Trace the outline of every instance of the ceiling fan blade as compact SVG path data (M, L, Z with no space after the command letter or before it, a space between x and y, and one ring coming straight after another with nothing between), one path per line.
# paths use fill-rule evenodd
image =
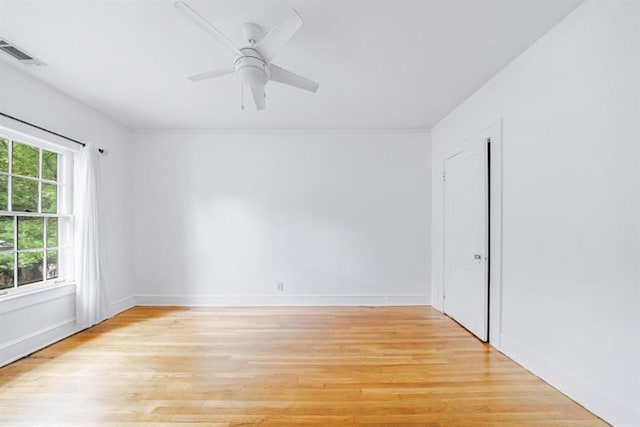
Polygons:
M222 76L234 73L235 69L234 67L225 68L213 70L192 76L188 77L191 81L195 82L203 80Z
M203 29L212 35L219 42L237 56L242 56L241 51L234 45L232 41L221 32L193 9L183 1L177 1L174 5L193 21Z
M251 90L253 97L257 110L262 110L266 108L264 86L260 86L260 87L251 88Z
M269 62L277 55L280 50L286 43L298 30L302 26L303 22L302 18L295 9L291 9L291 11L285 19L273 28L260 40L256 46L256 48L262 57Z
M274 64L270 64L270 80L282 83L315 93L319 89L319 84L316 82L296 74Z

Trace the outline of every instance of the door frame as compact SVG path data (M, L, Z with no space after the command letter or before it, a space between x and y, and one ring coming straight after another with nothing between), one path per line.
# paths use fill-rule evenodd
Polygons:
M488 343L497 349L502 348L500 343L502 327L502 120L500 119L481 131L467 138L454 149L445 154L442 159L441 164L443 175L441 182L442 188L442 245L441 249L442 253L442 305L444 309L444 300L445 244L446 237L444 233L445 227L445 191L444 174L446 161L462 151L475 141L481 138L489 141L488 178L488 200L489 212L487 248L488 248L488 270L489 292L488 298L489 334L489 339Z

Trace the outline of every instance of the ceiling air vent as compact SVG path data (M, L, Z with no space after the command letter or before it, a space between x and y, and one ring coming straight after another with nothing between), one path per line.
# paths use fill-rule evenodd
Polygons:
M41 61L23 50L19 48L12 43L5 39L0 38L0 50L10 55L22 63L26 65L37 65L42 66L46 64Z

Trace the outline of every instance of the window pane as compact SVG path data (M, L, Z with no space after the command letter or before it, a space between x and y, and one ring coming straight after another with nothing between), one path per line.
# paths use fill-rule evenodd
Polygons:
M39 149L25 144L18 143L14 141L13 143L12 164L12 173L21 175L39 178Z
M0 216L0 251L5 251L13 249L14 237L14 221L13 217L9 216Z
M14 281L14 253L0 253L0 289L3 289L13 287Z
M43 150L42 155L42 159L43 163L42 168L42 179L55 180L57 179L58 163L58 154L56 153L45 150Z
M42 212L49 213L57 213L57 185L55 184L42 183L42 199L41 206Z
M24 252L18 253L18 286L30 283L42 281L43 279L43 269L44 251L35 251L33 252Z
M46 278L49 279L58 278L58 250L48 250L47 253L47 261Z
M37 248L43 248L44 244L44 218L18 217L18 250Z
M9 141L5 138L0 137L0 171L8 172L8 153Z
M38 181L16 177L12 177L12 211L31 212L37 212L38 206Z
M8 210L8 176L2 175L0 175L0 210Z
M58 218L47 218L47 248L58 247Z

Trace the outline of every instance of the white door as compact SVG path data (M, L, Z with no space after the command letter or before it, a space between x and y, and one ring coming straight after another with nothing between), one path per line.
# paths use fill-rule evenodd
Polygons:
M455 320L483 341L488 341L488 171L488 142L484 137L467 145L464 149L445 160L444 172L444 312Z

